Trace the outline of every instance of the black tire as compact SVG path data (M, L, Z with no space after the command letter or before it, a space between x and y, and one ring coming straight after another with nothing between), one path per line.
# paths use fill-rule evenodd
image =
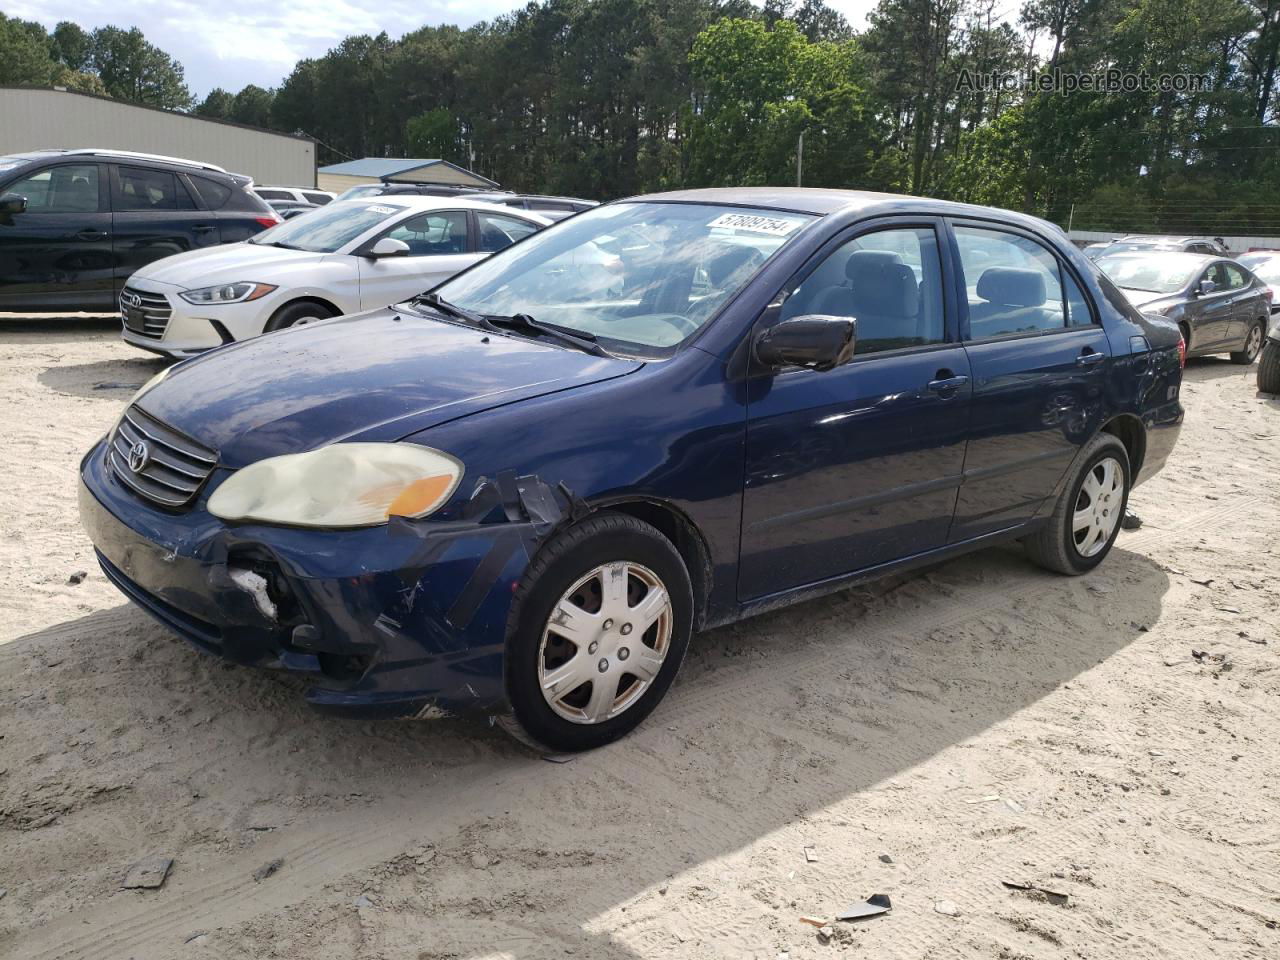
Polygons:
M1123 443L1111 433L1100 433L1085 446L1076 469L1045 526L1023 541L1029 557L1040 566L1067 575L1080 575L1097 567L1110 551L1120 531L1132 482L1129 459ZM1119 504L1107 509L1115 511L1114 527L1101 550L1087 557L1077 549L1073 528L1073 515L1083 487L1090 474L1107 458L1115 459L1123 471L1122 496Z
M1248 365L1253 363L1260 353L1266 338L1266 324L1264 320L1258 318L1246 333L1245 346L1241 351L1230 352L1230 358L1233 363L1241 365Z
M264 328L264 334L292 327L300 321L322 319L326 319L337 315L334 311L322 304L312 301L297 301L286 304L278 309L272 316Z
M573 752L599 747L625 736L648 716L667 692L681 664L691 636L694 604L690 576L677 550L655 527L631 517L607 512L597 514L558 535L535 556L516 592L506 650L506 685L512 713L502 719L502 726L523 742L558 752ZM554 710L540 689L539 661L545 663L542 640L550 618L567 591L599 566L622 561L640 565L659 578L671 601L671 631L662 665L635 700L611 718L591 723L568 720ZM626 695L625 675L619 685L619 698ZM585 683L577 691L591 691Z
M1262 349L1261 356L1257 372L1257 386L1259 391L1272 394L1280 394L1280 342L1268 340Z
M1189 325L1184 322L1180 322L1179 327L1184 343L1184 347L1185 353L1189 355L1192 349L1191 332Z

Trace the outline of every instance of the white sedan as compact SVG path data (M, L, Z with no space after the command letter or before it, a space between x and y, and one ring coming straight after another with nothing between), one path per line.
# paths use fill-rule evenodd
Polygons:
M297 324L382 307L413 297L551 222L540 215L475 201L445 197L395 196L336 202L265 231L244 242L191 251L155 261L129 277L120 297L124 341L152 352L181 357Z

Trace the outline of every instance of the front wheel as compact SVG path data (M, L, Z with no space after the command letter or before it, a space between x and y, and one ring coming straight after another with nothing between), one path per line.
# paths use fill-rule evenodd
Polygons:
M592 749L619 739L640 724L664 696L680 667L691 633L693 613L692 587L686 566L671 542L652 526L629 516L604 513L588 519L558 536L536 556L516 594L515 622L507 644L506 675L512 713L504 725L518 737L559 752Z
M1037 564L1063 574L1076 575L1086 573L1100 564L1110 550L1118 534L1125 511L1131 482L1129 459L1124 445L1113 434L1101 433L1093 438L1083 452L1079 466L1056 506L1047 524L1024 541L1028 554Z
M1233 363L1244 365L1252 364L1261 350L1265 336L1265 322L1261 320L1256 320L1247 333L1244 346L1242 350L1230 353L1230 358Z
M271 332L311 323L330 318L335 315L330 309L318 303L307 301L288 303L277 310L265 326L264 333Z
M1275 340L1268 340L1263 348L1257 372L1257 386L1259 391L1272 394L1280 394L1280 343Z

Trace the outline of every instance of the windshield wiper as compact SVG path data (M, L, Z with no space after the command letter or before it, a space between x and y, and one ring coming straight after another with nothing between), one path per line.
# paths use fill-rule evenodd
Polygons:
M487 317L474 313L445 300L435 293L425 293L413 298L412 303L423 303L441 313L452 316L484 329L492 331L498 329Z
M489 319L491 324L511 329L539 334L547 339L598 357L612 356L599 345L595 336L589 333L553 324L538 321L527 314L520 313L509 316L495 316Z

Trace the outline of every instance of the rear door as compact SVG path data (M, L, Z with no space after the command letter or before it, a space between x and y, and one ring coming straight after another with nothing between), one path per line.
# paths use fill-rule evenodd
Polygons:
M481 259L483 255L476 252L468 210L439 210L420 214L402 221L361 245L361 250L369 250L378 240L388 237L405 242L409 247L409 255L374 259L357 256L360 279L360 309L371 309L406 300L428 290Z
M116 286L121 288L129 276L143 266L161 258L203 247L215 245L221 241L216 216L206 209L184 175L171 170L119 164L112 166L113 249L116 259Z
M100 163L81 161L51 165L26 175L0 188L0 194L11 193L27 198L26 212L0 219L0 310L113 310L115 305L114 266L111 239L112 219L106 170Z
M857 325L854 359L831 371L789 368L752 382L749 395L738 597L746 600L863 569L945 545L963 467L970 398L968 359L957 339L946 257L940 257L940 222L930 217L870 224L827 245L787 286L779 318L813 314L855 317Z
M1192 341L1188 348L1195 351L1219 349L1230 343L1232 322L1235 311L1234 300L1236 295L1229 288L1229 279L1223 264L1221 261L1210 264L1192 287L1186 310L1191 317ZM1198 292L1201 284L1210 281L1214 287L1211 292L1202 294Z
M514 216L508 216L482 211L474 211L477 236L477 250L485 255L494 253L539 230L541 225L529 220Z
M1231 297L1231 320L1227 335L1228 344L1234 349L1242 346L1247 332L1257 319L1267 317L1269 310L1259 303L1262 299L1260 290L1253 288L1249 275L1237 265L1224 261L1221 266Z
M958 220L952 222L961 284L962 334L973 378L972 412L968 448L950 541L957 542L1010 528L1030 520L1054 489L1080 447L1100 426L1106 377L1112 354L1107 336L1072 267L1035 235L1008 227Z

